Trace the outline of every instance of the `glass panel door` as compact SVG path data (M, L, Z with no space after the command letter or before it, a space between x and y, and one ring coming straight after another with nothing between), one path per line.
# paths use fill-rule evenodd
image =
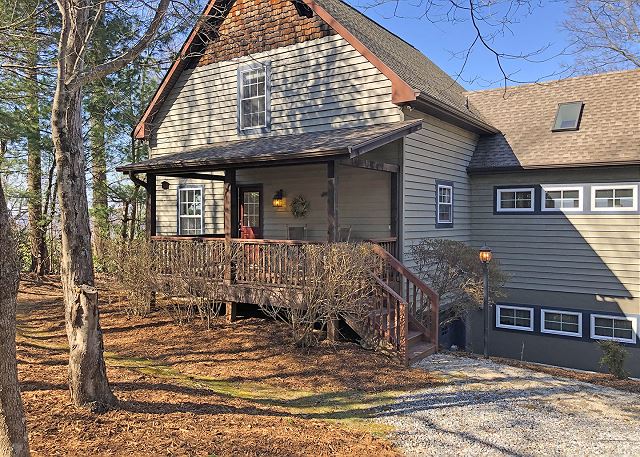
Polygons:
M239 187L239 194L240 232L241 238L250 239L262 238L262 191L260 187L253 186L251 187Z

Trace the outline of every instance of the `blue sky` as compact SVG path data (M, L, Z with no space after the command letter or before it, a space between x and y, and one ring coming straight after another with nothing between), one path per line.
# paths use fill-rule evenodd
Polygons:
M560 27L565 15L566 4L561 1L543 1L531 11L523 9L517 13L518 21L510 27L512 32L496 38L495 47L498 51L516 54L531 52L546 46L550 46L543 54L536 56L536 60L546 60L537 62L530 62L520 59L505 62L506 67L515 80L526 82L534 82L546 79L560 79L563 75L553 73L562 72L571 61L569 56L558 56L566 47L569 41L567 35L562 32ZM394 17L395 1L363 10L367 15L417 48L449 74L456 75L462 67L463 59L453 54L466 50L475 36L473 26L469 21L455 22L444 20L434 23L424 18L419 18L421 11L420 6L413 6L420 0L401 1L398 11ZM493 55L477 44L463 71L461 84L469 89L484 89L490 87L498 87L504 84L504 80ZM362 11L361 5L372 4L367 0L347 0ZM443 0L442 5L449 5L448 0Z

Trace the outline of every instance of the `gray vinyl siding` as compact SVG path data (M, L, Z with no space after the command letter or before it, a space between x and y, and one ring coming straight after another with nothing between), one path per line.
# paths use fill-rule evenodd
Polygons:
M279 135L401 121L403 116L400 109L391 102L391 82L376 68L340 36L332 36L227 61L184 70L154 119L151 141L151 157L214 143L264 135ZM237 67L257 60L271 61L271 127L269 133L238 134L236 114L237 84Z
M201 186L203 190L204 216L204 230L206 234L223 233L224 213L223 202L220 198L223 193L223 182L173 178L158 176L156 184L156 220L157 222L156 231L158 235L176 235L178 230L177 217L178 219L177 208L178 186ZM165 181L169 183L169 189L162 189L162 182Z
M263 191L264 231L262 236L266 239L287 239L287 226L306 226L308 240L325 241L327 237L327 167L323 164L242 169L237 171L237 185L262 185ZM338 209L340 226L351 226L351 239L387 238L390 233L390 175L387 173L339 165L337 169L338 181ZM159 178L157 188L157 234L162 235L175 235L177 231L177 184L204 186L204 217L206 234L222 234L224 230L223 185L219 182L192 180L180 180L173 178ZM310 204L308 216L296 219L291 213L289 203L296 195L302 195ZM273 195L282 188L287 206L283 208L274 208L271 203ZM162 180L170 183L170 189L164 191L161 187Z
M473 133L435 118L418 112L406 112L406 119L423 118L423 126L421 130L408 136L404 140L403 171L403 242L405 263L411 266L410 252L411 246L426 238L444 238L467 242L471 241L471 226L470 215L471 193L470 181L466 170L477 144L477 135ZM436 228L435 216L436 208L436 184L438 180L451 181L454 188L454 223L452 228Z
M472 208L473 227L472 242L476 247L485 242L493 249L495 257L511 277L506 287L513 289L548 292L546 301L554 301L552 292L565 292L600 297L601 304L591 309L601 309L613 302L618 312L639 313L640 281L640 216L639 212L624 214L591 213L588 209L583 213L512 215L494 214L494 187L505 185L556 184L565 185L570 184L619 183L640 182L640 169L636 167L592 170L550 170L542 172L511 173L473 177ZM585 187L585 195L590 191Z

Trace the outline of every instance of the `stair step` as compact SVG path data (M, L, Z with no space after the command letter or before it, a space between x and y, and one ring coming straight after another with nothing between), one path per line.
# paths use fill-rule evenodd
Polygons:
M409 346L417 344L422 341L423 333L418 331L413 330L409 330L408 336L407 339Z
M436 352L436 348L434 344L427 342L422 342L422 343L414 345L409 346L409 350L408 357L409 363L412 363L422 359Z

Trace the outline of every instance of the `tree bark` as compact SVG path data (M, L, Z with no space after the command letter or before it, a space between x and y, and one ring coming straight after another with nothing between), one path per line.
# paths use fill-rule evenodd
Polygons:
M38 104L38 74L36 69L38 62L38 50L35 38L34 43L29 48L29 65L26 82L27 100L26 106L27 118L27 146L28 164L27 173L29 240L31 259L30 270L39 275L43 275L49 273L47 247L45 241L46 224L44 223L42 209L42 193L41 182L42 178L41 161L42 145L40 131L40 112ZM34 38L36 34L35 18L32 25Z
M19 273L16 244L10 225L8 212L1 182L0 183L0 254L0 309L0 456L20 457L29 455L28 439L22 401L20 395L18 380L16 353L16 302L19 280Z
M66 330L70 347L68 378L71 398L74 404L80 406L90 406L97 411L106 409L115 404L116 400L109 386L103 354L103 336L99 321L98 294L95 286L88 205L86 190L85 160L82 148L81 87L76 85L70 87L59 77L52 107L52 137L55 149L58 181L58 197L60 209L62 243L61 276L64 294Z

